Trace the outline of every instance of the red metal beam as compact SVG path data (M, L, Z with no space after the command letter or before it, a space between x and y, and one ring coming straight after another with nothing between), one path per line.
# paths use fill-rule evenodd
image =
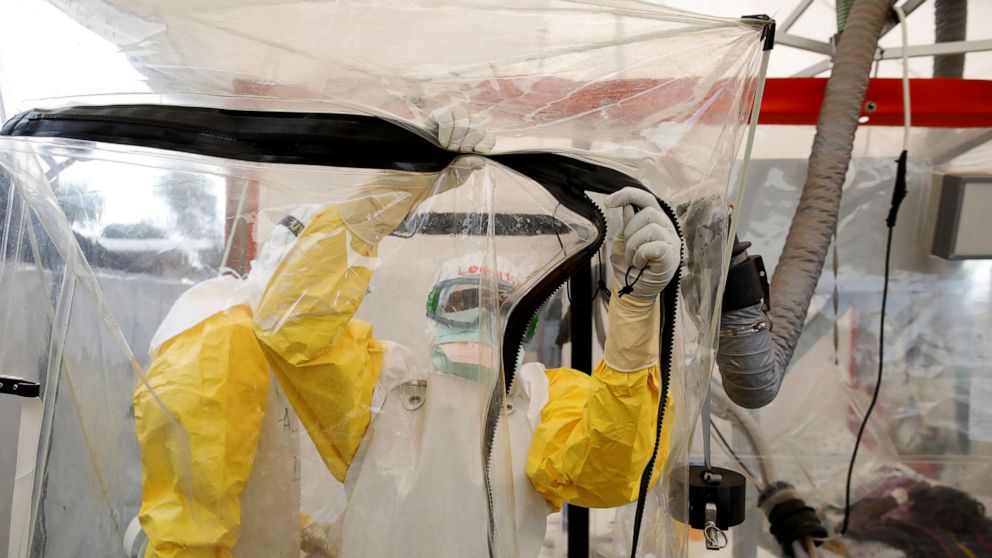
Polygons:
M643 79L625 79L584 82L555 77L537 78L512 78L446 83L445 98L434 99L438 105L456 101L467 105L470 110L501 112L517 117L524 114L533 122L551 122L568 117L601 114L630 121L634 126L640 119L657 120L659 111L668 110L665 119L673 122L722 123L730 110L739 110L738 85L725 80L717 80L702 92L697 78ZM910 86L914 126L948 128L992 127L992 80L913 79ZM768 78L758 122L762 124L815 125L819 114L827 78ZM398 95L383 94L381 82L346 80L331 83L336 89L315 95L306 84L279 84L237 80L234 89L240 94L291 99L321 98L344 99L370 99L373 105L387 113L414 117ZM871 79L862 116L868 117L862 125L901 126L903 122L901 79Z
M992 80L936 79L910 79L912 126L944 128L992 128ZM768 78L759 119L759 124L804 125L815 125L823 99L827 78ZM871 79L861 115L868 118L860 125L900 126L904 123L901 79Z

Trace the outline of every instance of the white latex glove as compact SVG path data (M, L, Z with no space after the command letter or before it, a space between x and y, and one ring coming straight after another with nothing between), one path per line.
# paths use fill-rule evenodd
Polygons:
M300 545L301 550L308 553L308 558L335 558L339 555L341 543L341 533L343 522L343 515L331 523L318 522L306 523L302 529Z
M474 119L466 108L460 104L435 110L431 115L427 122L428 127L436 133L441 147L455 152L487 154L491 152L495 143L495 136L483 129L479 121Z
M622 294L625 285L633 285L629 296L644 300L653 300L668 284L674 276L680 264L680 239L672 222L663 211L653 195L643 190L627 187L607 197L604 202L607 208L623 208L623 230L614 237L611 247L611 262L618 291Z

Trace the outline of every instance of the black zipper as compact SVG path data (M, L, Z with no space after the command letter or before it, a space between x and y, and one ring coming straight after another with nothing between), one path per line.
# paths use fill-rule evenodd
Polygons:
M396 123L370 116L343 114L261 112L159 105L120 105L100 107L79 107L50 111L28 111L11 118L0 130L1 136L64 138L139 146L240 160L282 164L300 164L420 172L440 172L461 154L447 151ZM543 304L598 252L606 237L606 217L585 192L608 194L629 186L648 191L639 181L619 171L553 153L523 153L488 157L538 183L567 208L596 225L596 240L568 258L523 295L510 310L503 336L502 367L487 406L483 453L485 487L489 504L489 534L490 556L495 557L495 528L491 465L496 429L505 404L505 397L516 376L517 357L522 349L527 326ZM659 449L674 353L674 332L682 268L662 293L662 384L658 411L655 448L642 476L634 528L639 530L650 476ZM681 240L683 234L671 206L659 199L662 208L674 224Z
M680 263L673 278L661 294L662 306L661 318L662 322L660 346L662 350L660 357L662 369L661 377L662 382L656 421L656 434L654 447L650 458L642 474L635 511L632 540L631 558L636 558L639 537L650 481L660 448L664 419L670 391L671 371L674 364L675 336L676 319L678 314L678 306L681 294L681 284L683 268ZM685 246L683 233L673 208L661 199L657 198L662 208L673 224L680 240L680 262L685 262Z
M340 114L263 112L154 105L128 105L124 106L78 107L48 111L33 110L17 115L4 124L0 135L65 138L147 147L241 160L269 163L297 164L421 172L440 172L459 154L444 150L414 133L384 119L362 115Z
M488 400L483 428L482 460L484 465L483 478L489 510L488 517L489 524L488 539L490 558L498 556L496 548L495 508L492 485L492 467L495 445L495 438L500 419L504 415L505 399L515 381L519 357L525 343L526 329L547 300L564 285L572 274L592 259L593 255L598 252L606 237L606 219L595 203L581 190L562 190L557 193L546 185L544 186L565 206L592 221L598 232L594 242L574 254L544 277L521 297L510 311L503 334L502 353L502 367ZM502 161L498 156L492 158L508 166L516 162L511 157L521 156L505 156ZM516 170L526 174L519 166Z
M609 168L558 155L537 153L496 156L491 158L543 185L562 204L594 223L598 232L596 241L574 255L544 278L511 310L504 336L503 353L504 369L509 370L506 380L507 393L515 378L517 358L524 345L525 327L540 308L580 267L588 263L600 249L607 235L605 218L598 206L587 196L586 191L608 194L628 186L650 191L632 177ZM660 295L662 303L660 356L661 382L657 415L655 444L650 459L642 473L635 513L632 551L631 556L635 557L648 489L660 446L664 414L668 402L671 370L674 364L675 329L681 285L682 267L678 267L674 277ZM490 555L495 556L493 547L494 513L490 478L493 447L498 420L502 413L505 395L503 390L494 389L487 408L486 425L485 480L490 510ZM684 237L674 209L666 202L655 196L662 209L672 222L681 241ZM684 241L680 243L680 261L684 261Z

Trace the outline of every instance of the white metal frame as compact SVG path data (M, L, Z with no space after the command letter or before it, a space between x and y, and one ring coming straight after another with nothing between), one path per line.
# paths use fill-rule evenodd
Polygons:
M926 45L914 45L906 47L905 52L906 57L920 57L986 51L992 50L992 40L959 41L947 42ZM876 55L876 60L894 59L903 57L903 48L897 47L888 49L879 49Z
M800 0L799 4L786 18L781 25L776 37L776 43L810 52L832 56L834 49L834 44L815 40L788 33L788 31L810 6L813 0ZM925 45L912 45L905 49L907 57L919 57L987 51L992 51L992 40L975 40L948 42ZM832 58L826 58L795 73L792 77L814 77L830 69L832 65ZM875 56L875 60L884 60L902 58L904 48L898 47L887 49L879 49ZM907 0L899 6L907 16L924 4L925 0ZM883 25L882 37L898 26L897 20L893 17Z
M13 491L11 501L7 557L12 558L28 557L32 508L32 499L37 461L36 462L43 418L43 404L40 397L20 399L21 410Z

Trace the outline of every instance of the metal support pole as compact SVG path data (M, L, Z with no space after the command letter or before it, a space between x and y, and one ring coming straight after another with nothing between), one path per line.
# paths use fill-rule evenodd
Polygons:
M930 157L931 164L936 165L946 164L957 157L966 153L987 143L992 140L992 131L985 129L979 129L977 130L967 130L960 134L964 139L957 139L955 143L943 149Z
M908 16L925 3L926 0L907 0L900 5L900 6L907 17ZM881 37L884 36L895 28L898 24L898 20L893 12L890 16L889 20L883 25Z
M912 45L905 48L899 47L884 49L880 49L875 58L880 60L902 58L904 49L906 57L921 57L987 51L992 50L992 40L976 40L972 41L961 41L947 42L928 45Z
M832 58L827 58L809 66L793 74L791 77L814 77L830 69L832 65Z
M756 483L749 481L746 494L746 506L749 511L743 523L734 528L734 542L732 548L732 558L757 558L758 554L759 539L761 538L764 518L762 513L758 513L758 489ZM734 427L731 442L735 448L744 448L749 446L750 442L739 427ZM754 457L748 455L744 452L740 452L740 457L752 471L758 471L760 465ZM751 509L756 511L751 513Z
M828 43L786 33L778 33L776 36L776 43L783 45L788 46L802 50L829 55L833 55L833 47Z
M28 556L30 537L30 526L32 514L32 499L43 413L43 405L40 396L40 387L38 383L14 377L0 376L0 397L4 397L5 405L14 396L18 396L21 404L18 439L16 447L15 475L10 506L10 518L7 547L7 557L12 558L24 558Z
M589 558L589 509L568 504L566 509L568 525L567 538L567 558Z
M808 8L812 4L812 0L801 0L799 4L794 9L779 26L780 32L784 33L788 31L793 25L803 14Z
M593 286L590 266L586 265L577 270L570 280L572 299L570 310L571 348L571 368L591 374L593 364L592 360L593 322L591 296ZM568 504L567 511L567 558L589 558L589 509Z

